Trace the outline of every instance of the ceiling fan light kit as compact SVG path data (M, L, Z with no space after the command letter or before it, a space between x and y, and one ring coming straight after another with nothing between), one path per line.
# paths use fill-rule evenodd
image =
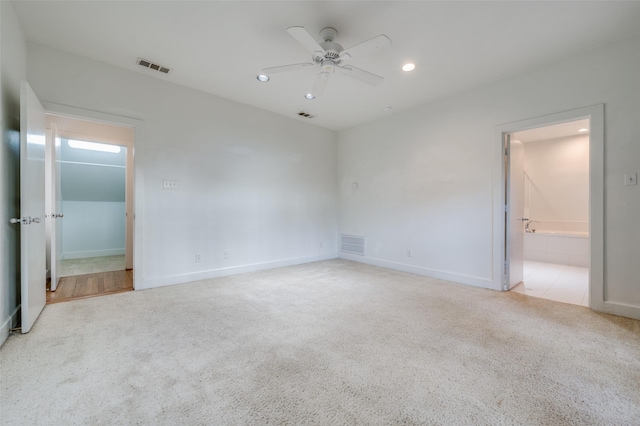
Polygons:
M378 86L384 81L383 77L377 75L353 66L345 64L351 59L372 54L391 46L391 41L384 33L345 50L342 46L333 40L338 34L337 30L331 27L324 28L320 32L321 44L303 27L295 26L287 29L287 32L309 51L312 55L312 62L303 63L273 67L263 68L264 75L304 69L310 67L319 67L320 71L317 75L312 91L304 97L312 99L323 94L330 75L335 73L336 69L342 74L372 86Z

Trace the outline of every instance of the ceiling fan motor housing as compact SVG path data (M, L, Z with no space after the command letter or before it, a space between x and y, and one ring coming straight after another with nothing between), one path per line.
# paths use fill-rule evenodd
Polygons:
M364 70L351 66L344 65L355 56L365 56L376 52L391 45L391 41L386 35L382 34L345 50L342 46L334 41L338 33L334 28L326 27L320 33L322 42L318 42L304 27L298 26L287 27L287 32L312 54L312 62L280 66L278 67L263 68L263 72L272 73L303 69L314 66L320 66L321 72L317 74L315 85L308 100L322 94L329 76L335 72L337 67L345 75L373 86L378 86L383 82L384 78Z
M324 70L332 72L334 71L334 67L342 62L342 58L340 57L340 53L345 49L339 44L334 42L328 41L320 44L320 45L324 50L324 52L319 54L314 55L314 62L321 64Z

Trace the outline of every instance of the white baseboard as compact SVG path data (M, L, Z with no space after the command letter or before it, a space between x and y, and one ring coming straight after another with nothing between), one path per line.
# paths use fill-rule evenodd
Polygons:
M63 259L72 259L87 258L108 256L125 255L125 247L120 249L116 249L98 250L88 251L66 252L63 255Z
M631 318L640 320L640 306L631 305L615 302L608 301L604 301L603 305L597 306L592 306L591 309L595 311L614 315L619 316Z
M136 275L134 284L135 290L140 290L185 283L207 279L235 275L239 274L302 264L332 259L336 259L336 253L317 256L298 258L286 259L274 261L222 268L211 270L162 277L140 278Z
M10 329L14 328L18 323L18 315L20 311L20 304L13 311L5 320L2 324L0 328L0 347L5 342L9 335Z
M495 285L492 279L489 279L465 275L431 269L419 266L411 265L353 254L339 252L338 256L339 258L386 268L415 274L457 283L483 288L491 289L495 289Z

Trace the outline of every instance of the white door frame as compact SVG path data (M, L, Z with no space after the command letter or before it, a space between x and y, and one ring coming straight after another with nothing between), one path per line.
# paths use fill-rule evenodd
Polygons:
M126 267L134 266L133 288L136 288L136 277L141 278L143 261L142 252L143 241L142 226L138 218L142 218L142 196L143 192L141 175L140 166L135 164L135 153L141 151L140 144L136 145L134 141L140 139L140 135L144 134L144 121L138 118L121 116L48 102L42 102L46 112L50 114L86 121L91 121L118 126L132 127L134 131L134 140L127 147L127 163L126 167L127 181L133 182L131 186L127 185L127 215L133 218L131 225L133 229L126 234L133 236L127 243L126 251L133 254L133 264ZM111 142L123 146L121 142Z
M507 277L504 266L504 254L506 249L505 232L506 223L505 218L505 197L504 184L507 171L507 164L504 160L504 135L520 131L583 119L590 119L589 146L589 188L590 194L589 205L590 249L589 287L589 308L598 311L606 311L604 289L604 103L591 106L496 126L496 149L494 170L499 171L494 180L494 191L497 195L494 199L494 253L493 281L495 289L502 290L504 281Z
M505 230L504 273L502 290L510 290L523 280L523 274L524 252L523 247L525 222L524 215L524 182L518 182L518 178L524 180L524 147L522 143L514 139L512 134L504 132L503 137L504 166L505 170L504 195L509 200L505 204L504 214L505 218ZM517 204L514 209L513 200L515 194L519 194L519 200L515 200ZM513 152L519 152L518 156L514 158Z
M61 254L57 243L60 239L60 225L62 217L62 209L59 205L60 195L60 168L59 163L60 149L60 145L57 143L59 139L56 127L54 123L48 130L45 146L45 160L46 186L45 190L47 251L48 275L50 279L50 285L51 291L55 291L60 278L60 273L59 262Z

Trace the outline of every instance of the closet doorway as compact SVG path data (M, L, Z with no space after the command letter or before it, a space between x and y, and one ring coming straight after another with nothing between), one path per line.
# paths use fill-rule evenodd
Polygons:
M47 114L47 129L50 142L48 151L47 190L47 232L48 270L51 278L47 294L48 303L133 290L133 128Z

